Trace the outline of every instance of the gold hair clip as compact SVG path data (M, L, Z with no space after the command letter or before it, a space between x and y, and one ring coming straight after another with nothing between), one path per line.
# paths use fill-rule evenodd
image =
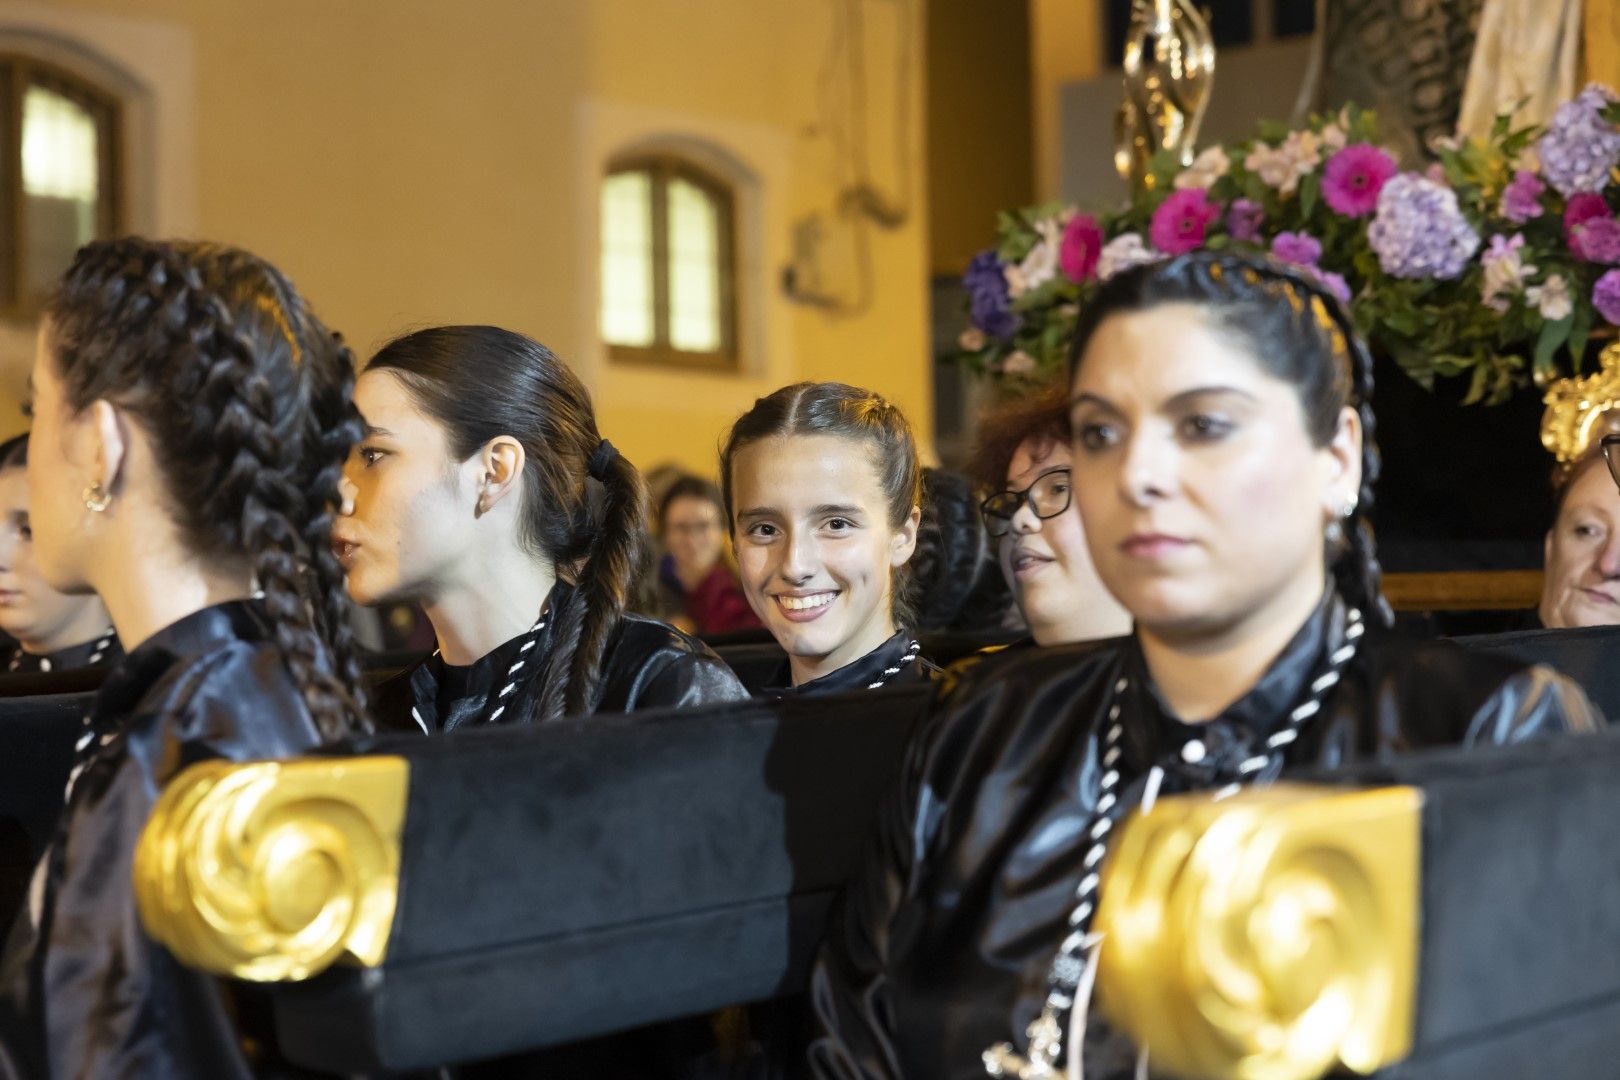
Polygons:
M302 351L292 330L280 303L270 297L262 295L255 298L255 306L267 314L285 339L290 349L292 366L296 367L302 362Z

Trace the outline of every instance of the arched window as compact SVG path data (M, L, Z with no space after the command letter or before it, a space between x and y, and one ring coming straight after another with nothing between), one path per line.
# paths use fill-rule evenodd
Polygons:
M660 154L615 161L602 182L600 204L600 333L614 359L731 371L738 366L736 315L734 194L728 185L684 159Z
M93 239L113 234L120 226L120 113L116 97L49 63L23 55L0 52L0 240L0 314L27 317L35 313L79 246Z

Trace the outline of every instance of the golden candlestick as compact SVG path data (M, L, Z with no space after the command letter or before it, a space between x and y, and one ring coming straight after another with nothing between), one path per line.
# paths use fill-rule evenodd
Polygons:
M1169 149L1183 166L1191 165L1197 135L1212 89L1215 55L1208 23L1190 0L1136 0L1125 44L1123 64L1125 99L1116 117L1116 169L1137 189L1153 186L1148 164L1158 152Z

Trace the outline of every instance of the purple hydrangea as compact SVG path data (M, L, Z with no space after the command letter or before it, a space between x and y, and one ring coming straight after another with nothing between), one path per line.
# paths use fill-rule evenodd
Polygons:
M1532 171L1518 169L1513 180L1504 188L1500 209L1503 216L1518 224L1522 224L1541 215L1544 209L1539 201L1547 187Z
M1313 268L1316 279L1321 285L1343 305L1348 305L1351 300L1351 291L1345 278L1340 274L1318 268Z
M974 257L963 276L963 285L968 294L972 321L988 335L1009 342L1021 325L1021 317L1010 309L1010 299L1005 273L1005 266L992 250L986 250Z
M1599 314L1611 324L1620 325L1620 270L1610 270L1601 276L1596 282L1592 296L1592 301Z
M1394 277L1454 279L1463 273L1481 241L1478 234L1463 215L1453 189L1410 171L1390 179L1380 194L1377 211L1368 231L1369 242L1384 271Z
M1551 185L1567 198L1580 192L1600 191L1605 185L1610 171L1620 159L1620 131L1601 114L1615 100L1610 91L1593 83L1575 99L1560 106L1536 146L1542 174Z
M1250 243L1259 242L1260 229L1265 217L1264 208L1260 203L1241 197L1234 200L1229 207L1226 222L1227 232L1233 240Z
M1322 252L1321 243L1307 233L1286 231L1280 233L1273 239L1272 254L1280 260L1302 266L1314 267L1320 259Z

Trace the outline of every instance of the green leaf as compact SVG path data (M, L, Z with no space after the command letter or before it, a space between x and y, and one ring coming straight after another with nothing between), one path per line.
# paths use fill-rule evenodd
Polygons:
M1569 353L1572 361L1571 368L1572 372L1579 373L1584 365L1586 351L1592 328L1593 309L1582 299L1576 302L1572 316L1572 327L1568 342Z
M1313 172L1305 177L1301 182L1298 189L1301 215L1306 219L1310 218L1317 204L1321 191L1321 174Z
M1551 320L1543 323L1534 348L1533 368L1537 373L1550 372L1554 367L1554 356L1558 349L1569 340L1574 319L1573 315L1557 320Z

